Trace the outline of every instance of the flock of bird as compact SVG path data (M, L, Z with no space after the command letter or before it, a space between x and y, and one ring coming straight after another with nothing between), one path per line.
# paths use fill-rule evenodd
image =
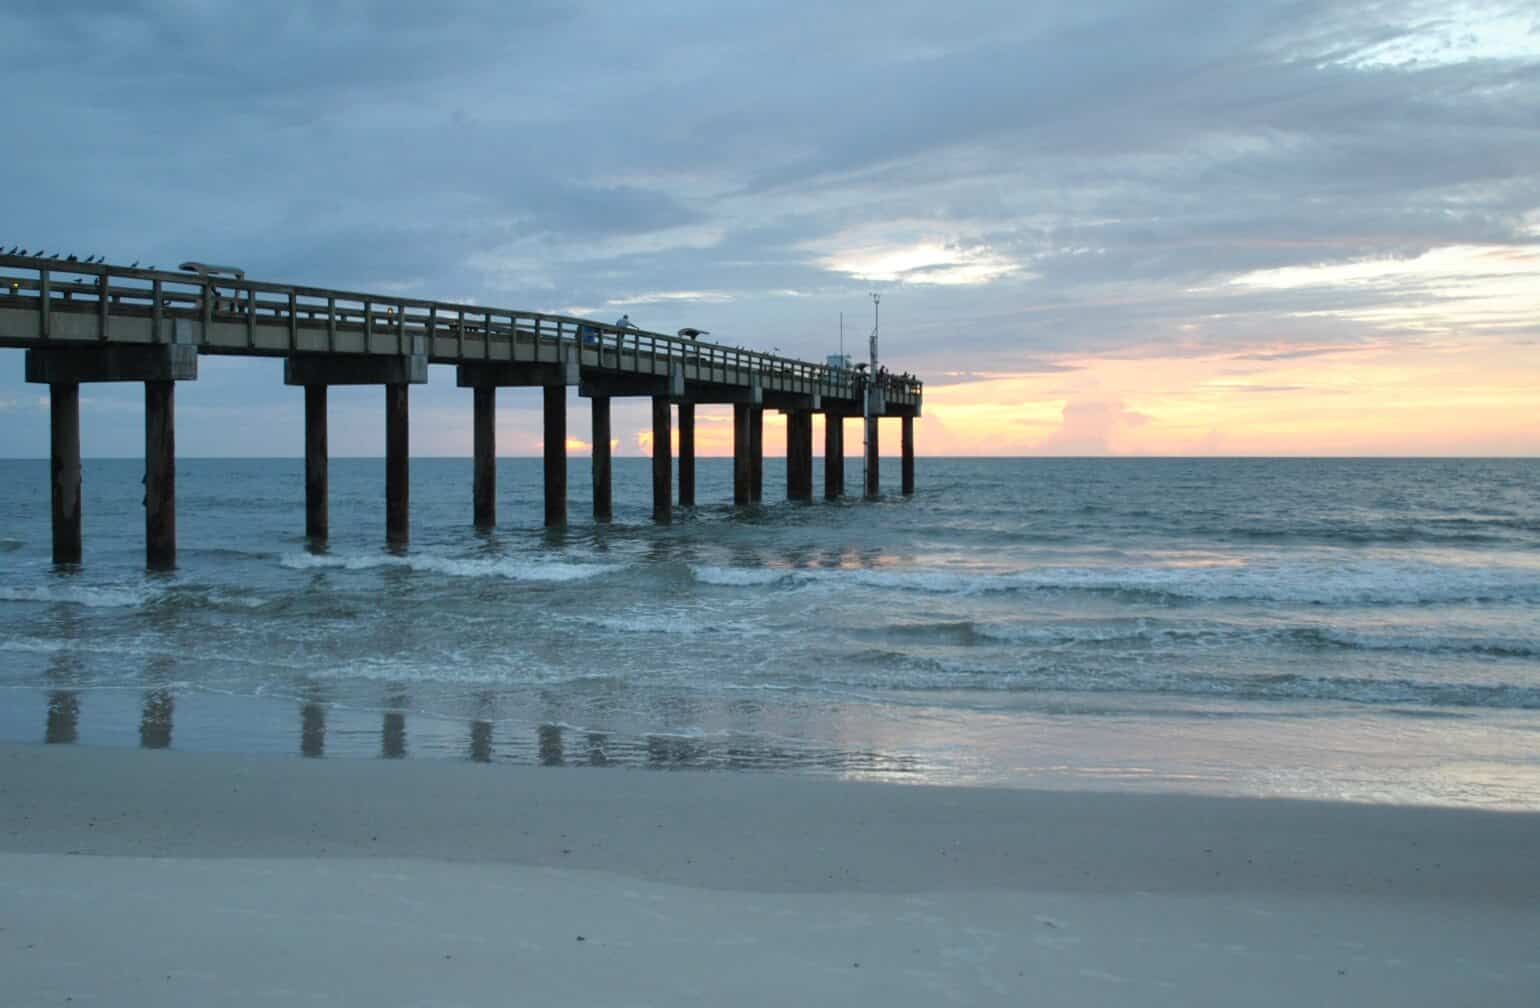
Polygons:
M4 250L3 255L16 255L37 258L45 258L64 263L89 264L101 264L105 262L105 257L100 255L88 256L83 259L74 254L65 255L58 252L50 254L45 250L41 249L30 251L18 245ZM129 268L139 268L140 264L136 259ZM146 269L155 270L156 266L150 266Z
M89 256L83 259L73 254L66 255L56 252L50 255L43 249L29 251L18 246L14 246L5 251L5 255L17 255L38 258L49 258L53 260L72 263L82 263L87 264L102 263L106 260L104 256Z

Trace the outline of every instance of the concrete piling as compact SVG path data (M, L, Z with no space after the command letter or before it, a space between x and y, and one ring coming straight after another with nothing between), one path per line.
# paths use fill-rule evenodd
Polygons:
M495 528L496 522L496 386L475 386L473 390L473 523L475 528L485 530Z
M733 406L734 437L733 480L734 504L741 507L750 503L751 497L750 435L750 406L740 403Z
M409 385L401 383L386 384L386 537L389 544L399 546L409 542Z
M592 424L592 481L593 515L596 521L606 522L612 520L611 429L609 396L595 396L590 399Z
M681 402L677 405L679 437L678 461L679 503L680 508L693 508L695 504L695 408L693 403Z
M869 499L880 497L880 483L879 472L880 458L879 435L879 421L876 416L866 418L866 474L864 496Z
M567 523L566 393L566 387L558 385L548 385L543 388L544 433L543 438L545 521L546 527L561 527Z
M912 495L915 489L914 468L914 420L912 416L905 415L901 419L901 492L905 495Z
M844 457L843 416L833 412L826 412L825 420L824 469L825 499L836 500L844 495Z
M328 390L325 384L304 385L305 407L305 463L306 537L314 542L323 542L329 537L328 434Z
M666 396L654 396L652 400L653 433L652 450L653 496L653 517L656 522L666 524L672 521L672 459L671 402Z
M763 423L764 409L759 406L750 406L748 419L749 427L748 434L749 456L750 502L756 504L763 503Z
M147 566L153 570L172 570L176 564L175 459L174 381L145 381L145 484L146 556Z
M787 499L795 501L809 501L812 496L812 412L807 410L795 410L787 413L787 446L786 450L787 474Z
M54 564L80 563L82 553L81 462L80 457L79 384L71 382L50 384L51 457L52 555Z

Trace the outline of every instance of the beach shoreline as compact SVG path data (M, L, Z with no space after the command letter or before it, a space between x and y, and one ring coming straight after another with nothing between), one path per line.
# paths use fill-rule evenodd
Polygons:
M0 966L24 1004L59 1004L71 990L117 1003L263 1002L281 988L312 1003L438 1003L502 1003L498 978L513 969L529 996L577 996L591 1003L936 1003L1017 1003L1035 996L1065 1004L1374 1003L1528 1003L1540 981L1540 956L1525 937L1540 932L1540 882L1531 869L1540 838L1540 815L1271 799L893 785L773 775L294 758L0 745L0 796L9 813L0 837ZM191 964L170 967L188 942L202 949Z

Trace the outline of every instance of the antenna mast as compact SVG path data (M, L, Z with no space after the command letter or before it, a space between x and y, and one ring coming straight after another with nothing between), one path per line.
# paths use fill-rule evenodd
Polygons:
M863 396L863 495L870 487L871 416L872 402L877 380L879 317L880 294L872 291L870 295L874 305L874 322L869 341L869 370Z

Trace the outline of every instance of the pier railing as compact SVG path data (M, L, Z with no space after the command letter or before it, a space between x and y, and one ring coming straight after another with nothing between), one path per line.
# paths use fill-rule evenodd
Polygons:
M25 346L106 343L191 343L205 353L278 356L313 353L424 355L434 364L557 359L569 347L583 366L663 374L676 363L687 368L686 377L737 384L755 376L769 388L816 388L841 399L856 399L871 378L866 373L752 350L562 315L207 275L0 254L0 345ZM911 377L883 373L875 377L888 402L918 405L923 384Z

